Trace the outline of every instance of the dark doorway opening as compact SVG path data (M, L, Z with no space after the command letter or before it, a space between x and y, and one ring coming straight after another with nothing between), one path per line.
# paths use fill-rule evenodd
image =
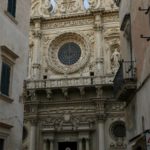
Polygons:
M77 142L59 142L58 145L58 150L77 150Z

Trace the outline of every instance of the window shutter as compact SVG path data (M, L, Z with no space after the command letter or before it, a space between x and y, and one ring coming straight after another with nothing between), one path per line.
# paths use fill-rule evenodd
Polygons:
M11 14L12 2L12 0L8 0L8 6L7 11Z
M16 0L8 0L8 9L7 10L11 15L15 17L16 9Z
M1 93L7 95L8 96L9 95L9 91L10 79L10 66L7 64L3 62L2 64L2 68L1 81Z
M12 0L12 14L15 18L16 8L16 0Z

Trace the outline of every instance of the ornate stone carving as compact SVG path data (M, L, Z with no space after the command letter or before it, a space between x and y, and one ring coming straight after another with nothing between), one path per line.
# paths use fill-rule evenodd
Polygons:
M101 2L100 1L102 0L89 0L89 6L90 10L95 10L100 8Z
M118 9L115 4L113 0L102 0L101 7L105 8L105 10L117 10Z
M53 90L48 89L46 90L47 94L47 98L50 100L51 99L52 91Z
M79 26L86 25L92 25L93 23L93 19L87 18L89 19L83 19L71 20L61 21L57 22L59 21L53 22L49 22L45 24L42 25L42 28L45 29L61 28L64 27Z
M100 98L101 98L103 94L103 90L101 86L97 86L96 89L97 97Z
M31 17L35 17L39 16L48 17L51 15L53 8L51 1L52 0L32 0L31 13Z
M84 115L77 116L74 114L72 114L69 112L65 113L62 113L64 114L60 116L50 117L42 121L41 122L41 126L42 124L43 128L47 127L51 128L49 127L54 127L54 130L59 130L57 131L64 130L77 130L80 126L81 125L86 123L88 125L89 129L93 129L94 126L96 122L96 117L92 116L88 116Z
M111 60L112 68L113 73L116 73L119 67L119 62L121 58L120 53L118 49L119 48L115 48L111 56Z
M41 30L33 30L33 34L34 38L38 38L41 39L42 35L42 34Z
M83 2L82 4L80 0L60 0L58 1L57 2L57 6L55 14L57 16L58 15L59 16L65 14L72 14L76 12L77 13L82 12L83 11L82 7L83 9Z
M86 94L85 93L84 87L79 87L81 97L82 97Z
M36 95L35 90L29 90L27 96L27 97L31 99L31 101L34 101L36 99Z
M118 139L118 141L110 144L110 150L124 150L128 147L127 146L124 141L123 139Z
M75 33L64 33L57 37L51 42L48 53L47 62L49 67L57 72L65 74L66 73L72 73L78 70L83 67L87 62L89 60L90 54L90 48L89 43L86 41L87 40L80 35ZM58 52L60 47L67 42L73 42L79 45L81 49L81 56L78 61L74 64L72 65L68 65L68 66L61 63L58 58Z
M63 92L65 98L68 98L68 88L62 88L62 92Z
M29 51L29 55L27 56L29 56L28 61L28 78L29 80L32 76L32 71L33 59L33 55L34 45L35 47L34 41L33 32L30 31L29 38L29 49L30 47Z
M40 13L46 16L49 16L51 11L52 11L53 7L51 1L52 0L42 0L41 7L40 11L42 12Z
M84 10L83 0L57 0L54 9L49 0L32 0L31 21L31 28L32 32L30 46L30 56L38 56L38 61L34 63L31 58L32 69L38 67L39 71L39 76L34 80L29 80L27 86L27 90L35 89L33 90L37 92L30 93L26 98L25 109L25 119L29 121L37 117L38 119L38 125L37 132L39 133L36 138L39 142L37 146L42 148L42 139L45 138L47 139L53 135L54 140L54 144L58 138L67 133L69 138L74 134L77 139L81 137L87 139L90 138L93 146L95 143L92 134L97 132L97 127L100 122L105 122L105 131L109 130L108 127L111 119L124 117L124 107L113 99L110 90L112 90L106 87L112 84L113 74L103 74L105 75L100 76L96 73L97 69L101 67L100 65L107 65L108 71L110 73L112 72L111 67L111 58L114 48L119 47L119 26L117 12L111 8L111 4L112 0L88 0L89 4L89 9ZM81 49L81 55L78 61L72 65L63 65L58 56L59 49L65 44L70 42L75 42ZM110 139L106 142L107 148L109 148L111 137L106 137ZM105 99L104 95L110 96L110 99ZM31 51L37 50L35 54ZM106 69L102 67L101 72ZM97 38L99 34L102 38ZM84 133L88 134L88 138ZM105 11L106 8L110 10ZM102 53L98 53L101 51L102 49ZM94 147L90 147L91 150Z

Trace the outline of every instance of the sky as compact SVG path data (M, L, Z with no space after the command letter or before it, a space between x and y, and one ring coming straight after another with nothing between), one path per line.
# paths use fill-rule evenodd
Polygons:
M84 3L85 8L88 8L89 7L88 0L85 0Z
M88 2L88 0L84 0L84 4L85 8L88 8L89 7ZM55 5L55 2L53 2L58 0L52 0L52 4Z

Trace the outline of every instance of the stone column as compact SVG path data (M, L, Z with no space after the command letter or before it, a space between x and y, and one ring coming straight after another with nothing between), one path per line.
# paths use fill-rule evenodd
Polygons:
M89 150L89 139L86 139L86 150Z
M78 144L79 150L82 150L82 142L81 138L78 142Z
M98 150L105 150L105 144L104 137L105 139L104 135L105 131L103 130L105 130L104 125L104 121L102 120L101 119L98 123L98 128L97 126L98 134Z
M35 24L35 30L33 34L34 36L34 42L33 57L33 62L32 71L33 69L32 73L32 77L35 79L38 79L39 75L40 63L40 48L41 44L40 46L42 34L40 28L41 24L40 26L40 21L37 21Z
M50 150L53 150L54 149L54 145L52 139L50 142Z
M36 124L34 123L32 123L30 133L30 141L29 150L36 150Z
M43 142L43 150L47 150L47 139L44 139Z
M96 53L97 59L96 57L97 71L98 71L97 74L99 75L103 75L103 43L102 30L103 30L102 26L101 15L96 15L95 18L95 27L94 25L95 30L96 42Z

